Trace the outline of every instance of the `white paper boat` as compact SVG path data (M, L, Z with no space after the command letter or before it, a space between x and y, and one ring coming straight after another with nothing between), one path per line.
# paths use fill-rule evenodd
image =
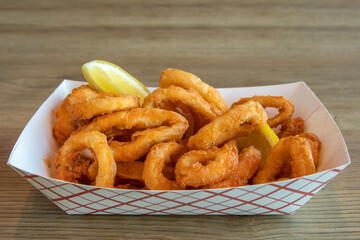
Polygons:
M117 214L138 215L142 214L209 215L261 215L292 214L303 205L350 163L350 158L344 139L332 118L320 101L304 82L258 87L232 88L218 89L229 105L240 98L256 95L282 95L295 105L295 112L293 117L300 116L305 120L305 131L315 133L322 142L318 172L308 176L272 183L231 188L207 190L162 191L144 190L130 190L103 188L71 183L53 179L51 170L44 163L44 159L54 159L59 147L52 135L52 128L55 121L55 112L64 98L70 93L73 88L86 83L76 81L64 80L59 86L40 107L24 129L16 143L8 160L8 164L53 202L68 214Z

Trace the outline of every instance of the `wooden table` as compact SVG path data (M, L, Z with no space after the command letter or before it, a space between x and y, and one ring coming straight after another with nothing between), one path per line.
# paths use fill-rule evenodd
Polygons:
M1 158L0 179L0 239L18 238L25 239L58 238L69 239L74 237L108 239L124 238L129 239L234 239L240 238L283 239L360 239L359 141L360 137L359 111L360 97L360 1L285 1L151 1L2 1L0 3L0 106L1 139L0 154ZM20 133L35 111L64 78L83 80L80 65L94 59L104 59L120 65L147 85L156 87L161 71L169 67L180 68L196 74L215 87L231 87L265 85L301 81L305 81L317 95L331 113L345 137L353 163L294 215L289 216L70 216L65 214L15 172L6 165L9 154Z

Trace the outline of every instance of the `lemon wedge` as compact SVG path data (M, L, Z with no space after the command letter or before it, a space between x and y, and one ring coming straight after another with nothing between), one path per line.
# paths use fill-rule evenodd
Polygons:
M266 125L251 133L250 135L237 138L238 146L241 149L248 147L252 145L261 151L262 159L262 165L269 155L273 146L279 141L279 139L275 132L274 132L268 124L266 124Z
M106 92L118 94L128 94L138 96L140 99L141 104L145 97L149 94L149 90L139 81L132 76L120 67L112 63L106 61L100 60L93 60L93 61L86 63L82 66L82 71L85 78L91 87L95 90L101 92Z

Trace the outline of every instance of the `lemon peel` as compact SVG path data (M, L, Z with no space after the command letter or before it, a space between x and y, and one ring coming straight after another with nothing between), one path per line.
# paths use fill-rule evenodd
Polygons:
M95 90L99 92L106 92L118 94L129 94L137 96L140 98L140 102L142 103L144 98L149 94L149 90L143 84L120 67L110 62L105 61L101 60L95 60L85 63L82 67L82 71L85 78L91 87Z
M266 159L269 155L273 146L279 141L279 139L275 132L274 132L268 124L265 125L265 126L258 129L251 133L250 135L246 136L239 137L237 138L238 148L243 149L252 145L261 151L262 159L262 165Z

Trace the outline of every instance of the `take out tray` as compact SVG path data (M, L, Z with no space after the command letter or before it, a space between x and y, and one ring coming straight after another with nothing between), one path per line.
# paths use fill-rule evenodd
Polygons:
M305 131L315 133L323 143L320 155L320 163L317 173L303 177L277 182L232 188L197 190L165 191L143 190L134 190L103 188L66 182L54 179L52 172L44 163L44 159L54 159L59 147L52 135L52 128L55 121L55 112L63 100L72 89L86 83L76 81L64 80L40 107L25 127L12 150L7 164L15 170L55 204L69 214L112 214L135 215L264 215L275 215L292 214L303 205L350 163L350 157L343 136L331 116L316 96L304 82L298 82L286 84L256 87L218 89L228 105L242 97L247 97L255 95L281 95L291 101L295 107L294 117L301 116L305 121ZM268 110L269 115L275 114ZM149 88L150 92L156 88Z

